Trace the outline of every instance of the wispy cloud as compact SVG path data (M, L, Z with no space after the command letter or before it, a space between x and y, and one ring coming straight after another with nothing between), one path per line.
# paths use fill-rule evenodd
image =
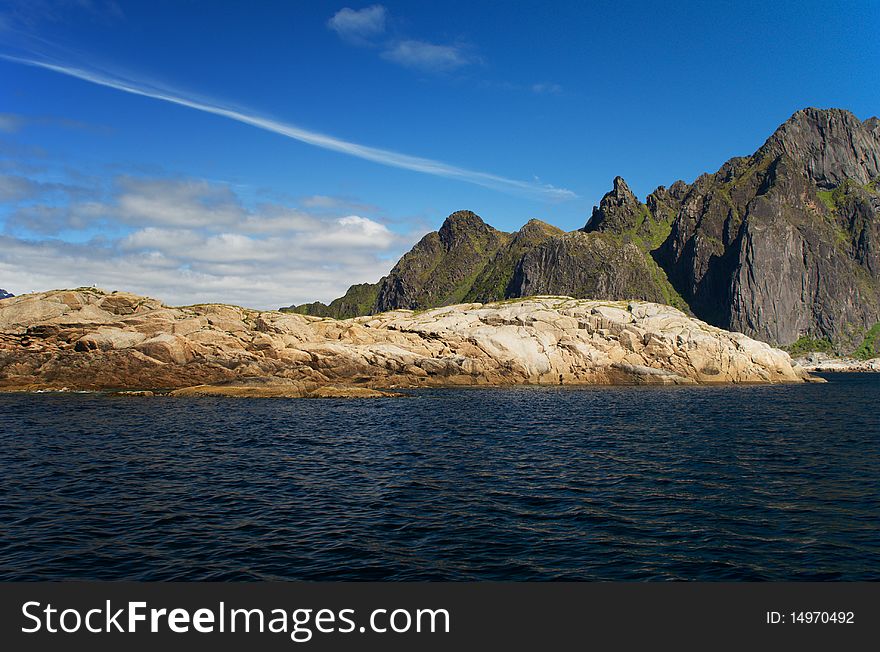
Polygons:
M406 38L385 38L388 13L385 7L377 4L360 10L345 8L338 11L327 23L328 27L334 31L345 41L355 46L382 47L380 58L407 68L429 73L448 73L479 62L481 60L472 54L472 48L465 44L439 44L420 39Z
M485 61L472 44L462 40L452 43L438 43L395 33L389 11L382 5L376 4L359 10L346 7L336 12L327 22L327 27L336 33L342 40L350 45L375 49L383 60L415 71L437 75L447 75L485 65ZM482 85L513 91L533 93L537 95L562 95L562 86L554 82L547 81L531 83L495 82L483 80Z
M267 118L239 109L232 108L206 100L188 97L182 93L96 70L76 67L44 60L0 54L0 58L12 62L44 69L128 93L159 100L211 114L224 117L318 147L389 166L461 181L505 192L526 195L545 200L566 200L576 198L576 194L569 190L512 179L489 173L471 170L426 158L413 156L379 148L362 145L302 128L295 125Z
M0 26L13 24L31 28L41 23L61 23L67 21L73 16L85 16L94 21L107 24L125 19L125 15L119 4L114 0L4 0L4 6L0 11Z
M340 10L329 19L327 25L343 39L356 44L368 44L374 39L384 34L387 10L381 5L374 5L360 10L356 10L349 8L344 8Z
M338 210L349 210L357 212L378 212L378 207L349 198L343 197L334 197L323 195L311 195L300 200L300 204L307 208L319 211Z
M27 127L48 127L88 131L96 133L105 133L110 130L106 127L92 124L57 116L29 116L7 113L0 113L0 132L16 133Z
M406 67L429 72L449 72L471 64L474 60L466 51L465 47L454 45L441 45L415 40L404 40L393 44L381 54L382 58Z

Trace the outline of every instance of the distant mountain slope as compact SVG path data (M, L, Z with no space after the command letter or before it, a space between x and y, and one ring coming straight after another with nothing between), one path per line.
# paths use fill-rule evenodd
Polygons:
M8 292L1 288L0 289L0 300L7 298L13 297L14 295Z
M496 231L468 210L451 214L439 231L427 235L378 283L353 286L346 295L327 306L317 303L290 308L296 312L341 318L399 308L421 309L466 301L484 302L538 294L572 295L579 298L640 299L673 304L710 323L781 345L805 341L827 341L842 349L858 346L880 320L880 122L876 117L863 122L845 110L808 108L792 115L753 156L733 158L713 174L703 174L690 185L680 181L652 192L642 204L619 176L581 231L567 233L534 219L513 235Z

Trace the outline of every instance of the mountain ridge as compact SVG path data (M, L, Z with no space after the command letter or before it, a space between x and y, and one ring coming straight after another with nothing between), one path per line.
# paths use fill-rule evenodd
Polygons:
M358 284L328 306L318 303L289 307L292 312L342 318L401 308L420 310L464 301L488 302L537 294L561 294L584 298L647 300L671 304L714 325L784 346L806 338L832 342L839 348L853 347L880 319L880 118L861 120L847 110L807 108L796 112L773 132L753 155L730 158L714 173L702 174L690 184L680 180L667 187L661 185L641 202L619 176L581 229L568 233L534 219L513 234L495 230L470 210L453 213L436 232L429 233L377 284Z

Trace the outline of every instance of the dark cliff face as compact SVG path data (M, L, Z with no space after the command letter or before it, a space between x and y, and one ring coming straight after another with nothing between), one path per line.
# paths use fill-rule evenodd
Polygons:
M310 314L345 317L398 308L427 308L464 301L487 301L539 294L563 294L581 298L644 299L676 305L715 325L744 333L783 346L802 338L826 338L843 348L857 343L880 318L880 119L861 121L848 111L811 109L796 112L751 156L731 159L713 174L703 174L690 185L681 181L656 189L642 204L618 176L582 230L568 234L534 219L513 235L495 231L469 210L451 214L439 231L428 234L379 283L355 286L329 306L310 304L295 309Z
M696 315L711 323L782 345L789 344L801 337L826 338L847 346L857 342L862 332L880 319L878 273L880 214L876 180L880 172L880 132L877 119L862 122L847 111L808 109L795 113L752 157L732 159L713 175L703 175L689 186L679 186L679 197L665 200L677 212L669 238L653 254Z
M526 254L546 241L562 236L566 232L538 220L529 220L510 240L506 245L500 248L475 279L464 300L468 302L490 302L520 295L515 286L514 276L517 266Z
M0 300L7 298L13 297L14 295L8 292L1 288L0 289Z
M685 308L666 278L663 272L638 244L599 233L586 233L577 231L550 239L526 252L518 262L508 294L512 297L539 295L564 295L582 298L638 299L674 305Z

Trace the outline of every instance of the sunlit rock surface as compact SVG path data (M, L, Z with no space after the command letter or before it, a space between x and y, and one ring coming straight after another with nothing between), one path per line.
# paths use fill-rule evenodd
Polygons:
M0 389L137 390L162 391L182 390L179 394L224 394L244 396L373 396L385 389L458 385L574 384L657 384L801 382L810 378L787 354L746 336L718 329L664 304L581 300L564 297L535 297L491 304L462 304L418 312L400 310L342 321L273 311L264 312L217 304L171 308L154 299L126 293L84 288L19 296L0 301Z

